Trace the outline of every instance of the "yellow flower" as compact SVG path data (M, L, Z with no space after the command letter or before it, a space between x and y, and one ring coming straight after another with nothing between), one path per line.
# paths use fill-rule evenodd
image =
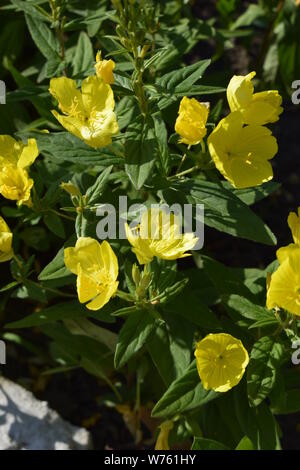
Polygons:
M288 218L288 225L292 233L293 239L295 244L300 245L300 207L298 207L298 215L294 212L290 212Z
M49 91L58 100L60 109L64 114L63 116L56 111L52 111L53 114L63 127L65 127L68 131L84 141L88 145L94 148L104 147L111 144L112 138L119 130L114 109L115 103L112 88L101 79L95 76L91 76L82 81L81 92L77 89L75 81L65 77L55 78L51 79Z
M118 278L118 262L117 258L108 242L104 240L101 244L96 240L89 237L80 237L77 241L75 247L66 248L64 251L64 258L65 264L70 271L77 275L77 290L80 303L87 303L86 307L91 310L99 310L105 305L116 292L118 285L117 276Z
M271 309L275 307L279 307L285 309L291 313L300 316L300 247L297 245L293 245L293 248L287 251L280 261L280 265L274 274L272 274L270 285L267 294L267 308Z
M256 186L273 179L273 172L271 164L268 162L277 152L278 148L276 139L271 135L271 131L265 127L256 125L243 126L243 119L241 113L237 111L230 114L219 122L217 126L210 135L208 139L208 145L211 156L217 168L232 185L237 188L244 188Z
M287 222L290 229L291 230L294 243L290 244L287 246L282 247L278 249L276 253L279 263L282 263L284 260L289 254L291 250L293 250L297 249L300 245L300 206L298 209L298 216L295 212L290 212L288 218Z
M8 226L2 217L0 215L0 262L4 262L10 260L13 256L14 255L12 247L12 240L13 236Z
M254 88L251 80L256 74L256 72L252 72L245 76L233 76L227 88L227 97L230 108L232 112L238 110L242 113L245 124L251 124L264 125L264 124L276 122L284 109L281 107L282 99L277 90L270 90L257 93L254 93Z
M229 334L223 333L217 334L209 334L203 339L197 343L195 353L197 368L203 387L207 390L212 389L218 392L226 392L239 383L243 376L249 361L248 353L240 340L235 338Z
M0 193L6 198L12 200L16 200L18 205L25 204L30 205L30 192L34 182L29 176L27 170L37 157L39 153L36 141L35 139L28 139L27 145L19 141L17 141L10 136L6 135L2 135L0 138Z
M16 141L15 139L8 135L0 135L0 167L10 164L14 165L22 169L27 169L32 164L33 164L39 153L38 147L35 139L28 139L27 145L20 141Z
M115 67L115 62L112 60L102 60L101 57L101 51L98 51L96 57L96 65L95 63L96 74L99 78L100 76L106 84L113 84L114 82L114 78L113 71Z
M173 260L189 256L186 252L194 247L198 240L193 233L181 233L181 222L179 217L172 213L168 213L158 208L154 208L142 213L140 225L135 229L131 229L126 223L126 234L129 241L133 247L132 251L135 253L140 264L146 264L152 261L154 256L162 259Z
M203 139L207 132L206 125L207 120L209 112L209 103L202 103L193 98L183 97L180 104L178 115L175 125L175 130L181 137L179 142L184 143L188 145L195 145L199 143Z
M0 192L6 199L15 200L17 201L17 205L19 206L23 204L29 205L31 204L30 193L34 183L32 179L28 175L27 171L14 165L9 164L1 168L0 177Z
M164 422L159 426L160 431L156 441L155 448L155 450L168 450L170 449L168 440L170 431L174 428L174 424L172 421L168 420Z

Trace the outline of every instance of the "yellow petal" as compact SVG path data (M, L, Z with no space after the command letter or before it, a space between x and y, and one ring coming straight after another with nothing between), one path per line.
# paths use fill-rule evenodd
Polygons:
M285 309L291 313L296 315L300 315L300 268L299 270L300 262L300 248L298 247L294 249L291 249L286 257L282 261L276 272L272 274L270 285L267 294L267 308L271 309L275 307L279 307Z
M207 120L209 111L209 105L206 103L202 103L193 98L183 97L180 104L179 110L179 114L176 121L175 126L175 131L181 136L180 142L184 143L188 145L196 145L203 139L207 132L206 125Z
M79 264L78 269L77 286L78 298L81 303L85 303L89 301L94 298L98 294L97 285L97 281L96 283L92 276L88 276L81 268Z
M18 151L20 147L15 139L8 135L0 135L0 164L2 165L6 163L15 164L17 164L18 158Z
M115 103L114 100L113 92L110 86L103 81L102 79L95 76L90 76L85 79L82 83L82 99L87 116L94 112L104 112L113 111Z
M96 56L96 65L95 63L96 75L100 78L102 78L105 83L108 84L113 84L114 82L114 78L113 71L115 67L115 62L112 60L101 60L101 52L98 51L97 55Z
M279 120L279 115L283 112L283 108L281 107L282 99L277 90L262 91L264 92L255 93L252 98L252 102L243 110L243 114L245 123L250 124L255 124L262 125L275 122Z
M99 266L103 267L102 259L101 254L100 243L96 240L90 237L80 237L77 241L75 247L69 247L64 250L64 261L67 268L74 274L78 274L78 266L80 265L83 270L89 272L94 272L99 270Z
M84 115L84 109L82 101L82 97L80 92L77 88L76 83L74 80L64 77L60 77L58 78L52 78L50 82L50 86L49 90L52 95L56 98L59 104L59 107L63 113L74 115L74 114L78 115L80 114Z
M237 111L228 115L226 118L222 119L216 128L211 134L208 139L208 145L211 156L218 170L222 173L225 178L238 188L245 188L259 185L273 178L272 166L266 161L274 157L278 149L277 143L276 139L272 136L270 130L262 126L252 125L243 127L243 118L241 112Z
M65 116L61 115L56 111L52 109L52 113L62 126L66 129L71 133L80 139L83 139L82 134L82 129L85 124L84 123L80 118L80 117L69 116Z
M227 98L230 109L233 112L247 107L252 99L254 87L251 81L256 74L254 71L245 76L233 76L228 85L227 90Z
M91 302L86 305L87 308L91 310L98 310L102 308L106 303L108 303L112 296L116 293L118 286L118 282L116 281L107 286L108 287L104 290L94 298Z
M24 145L20 154L17 165L21 168L28 168L35 160L38 156L39 152L36 140L32 138L28 140L27 145Z
M294 243L300 245L300 206L298 209L298 216L296 213L292 212L289 213L288 220L288 225L292 233Z
M6 198L12 200L16 200L19 206L24 203L28 203L30 199L30 192L33 185L33 180L28 177L27 171L18 167L14 165L7 165L2 168L0 175L0 193Z
M218 392L226 392L239 383L244 374L249 361L249 356L241 341L226 333L220 333L216 334L209 334L204 339L197 343L195 353L197 368L198 372L204 388L208 390L212 389Z
M101 243L100 247L101 255L104 268L110 275L113 280L116 280L118 276L118 261L116 256L109 243L105 240Z

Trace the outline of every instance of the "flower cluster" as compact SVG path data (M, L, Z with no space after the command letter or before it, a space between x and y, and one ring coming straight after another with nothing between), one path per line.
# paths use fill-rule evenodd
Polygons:
M231 111L229 115L222 119L207 139L210 155L216 167L225 178L236 188L247 188L260 185L272 179L273 175L272 165L268 162L274 157L278 150L277 141L265 124L276 122L283 110L281 106L282 98L276 90L254 93L254 88L251 80L255 75L254 71L245 76L233 76L227 88L227 99ZM207 133L206 125L209 111L208 103L201 103L194 99L184 97L180 104L179 115L176 121L175 130L181 137L180 141L190 146L200 143Z
M234 76L229 83L227 90L227 97L231 113L221 120L208 139L208 145L211 156L217 168L232 185L237 188L246 188L260 185L272 179L273 175L272 165L268 162L274 157L278 150L277 141L268 128L263 125L277 121L282 110L281 105L281 98L277 91L269 91L258 93L254 93L253 85L251 81L256 73L252 72L245 76Z
M277 91L255 93L251 80L256 73L252 72L244 77L234 76L227 87L227 98L231 113L221 120L207 139L208 149L217 169L238 189L259 185L273 177L272 168L269 161L277 153L277 141L265 125L277 121L281 112L281 98ZM120 131L114 109L115 104L113 91L110 85L114 83L115 63L111 60L103 60L97 52L95 68L96 75L88 77L82 81L80 91L75 80L65 77L51 78L49 91L57 101L62 114L52 110L53 114L64 128L93 148L101 148L111 144L113 136ZM75 246L64 248L64 262L69 271L77 276L77 291L79 302L84 304L90 310L100 310L116 295L122 296L118 288L119 267L117 258L110 244L106 240L101 243L90 237L83 236L78 238ZM139 263L146 266L144 273L148 288L151 283L151 276L147 274L148 265L155 257L165 260L174 260L190 256L188 252L194 248L199 239L192 233L181 233L181 221L177 215L158 208L144 211L137 226L125 226L127 238ZM249 362L248 354L240 340L226 333L209 334L196 344L195 351L197 369L204 388L222 392L226 392L239 383ZM28 169L39 154L35 139L29 139L26 145L8 136L0 136L0 193L6 198L16 200L18 205L31 203L30 193L34 181L28 177ZM288 221L292 231L294 243L277 251L280 266L272 278L267 300L268 307L279 306L300 315L300 278L298 269L300 258L300 227L299 216L290 213ZM207 134L207 122L209 115L209 104L184 96L181 101L174 129L180 136L180 141L189 147L201 144L202 151L206 151L204 140ZM12 245L12 234L4 220L0 217L0 262L9 260L14 256ZM70 182L62 184L62 188L72 196L81 197L79 189ZM167 425L161 428L161 439L165 440L171 428ZM141 295L137 300L144 301ZM135 272L139 271L135 264Z
M63 114L59 114L56 110L51 111L53 114L63 127L64 127L71 133L82 140L88 145L94 148L102 148L112 143L112 136L118 133L119 129L114 109L115 104L113 92L110 86L114 81L113 72L115 65L113 61L101 60L101 53L98 52L96 58L96 76L89 76L81 83L81 91L78 89L75 81L65 77L51 78L49 91L58 102L59 107Z

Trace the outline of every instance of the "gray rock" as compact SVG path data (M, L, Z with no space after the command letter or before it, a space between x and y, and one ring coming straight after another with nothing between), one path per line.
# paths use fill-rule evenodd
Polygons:
M51 410L46 402L37 400L31 393L22 387L0 376L0 450L76 450L86 450L92 448L91 437L89 432L82 428L75 427L62 419L57 412Z

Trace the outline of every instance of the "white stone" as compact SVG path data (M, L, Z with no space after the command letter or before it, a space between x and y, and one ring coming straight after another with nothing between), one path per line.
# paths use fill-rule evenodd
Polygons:
M35 398L32 393L20 386L0 376L0 450L80 450L86 450L92 448L90 433L84 429L72 425L62 419L55 411L50 409L47 402L41 401Z

